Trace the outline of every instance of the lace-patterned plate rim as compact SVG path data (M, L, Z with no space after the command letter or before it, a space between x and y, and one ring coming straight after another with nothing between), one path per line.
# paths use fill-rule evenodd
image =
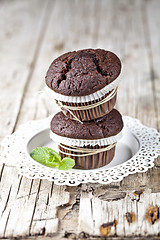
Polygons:
M118 165L112 167L106 168L102 168L91 170L73 170L64 172L46 167L34 161L27 153L26 147L28 143L33 136L45 130L47 126L49 127L50 121L53 116L49 116L51 117L40 120L30 121L21 125L16 132L11 135L5 137L1 144L3 148L2 157L2 161L7 164L13 166L17 168L19 174L31 179L37 179L35 178L46 179L53 182L58 185L68 185L73 186L78 185L82 183L95 183L108 184L108 183L121 181L125 176L139 172L146 172L150 168L154 166L154 161L160 154L160 133L158 133L156 129L145 126L137 119L126 116L123 117L125 128L133 134L139 143L139 149L131 158L124 162Z

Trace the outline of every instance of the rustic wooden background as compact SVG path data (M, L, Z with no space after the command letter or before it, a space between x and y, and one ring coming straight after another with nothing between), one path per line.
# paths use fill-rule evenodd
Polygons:
M45 118L55 111L46 94L37 94L38 91L44 91L44 77L49 65L54 58L67 51L92 47L108 49L118 54L123 64L121 84L119 88L117 107L122 114L138 118L146 125L160 130L160 0L154 0L51 0L0 0L0 98L1 102L0 113L0 139L16 130L20 124L29 120ZM120 182L107 185L93 184L83 184L77 187L57 186L53 183L43 180L30 180L18 175L15 168L0 164L0 238L45 239L86 239L102 239L102 235L108 235L108 239L137 239L144 238L157 239L160 234L160 161L157 160L154 168L145 173L130 175Z

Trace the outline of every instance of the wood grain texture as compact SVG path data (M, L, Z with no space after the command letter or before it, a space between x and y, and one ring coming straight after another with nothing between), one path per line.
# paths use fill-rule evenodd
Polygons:
M160 129L160 43L160 16L159 12L160 4L159 0L124 0L120 1L116 0L87 0L83 1L73 0L22 1L18 0L10 1L0 1L1 28L0 35L0 77L0 98L1 102L0 115L0 122L1 126L0 139L16 130L20 124L30 120L43 118L58 110L54 104L45 93L44 77L49 65L54 58L65 52L77 49L90 48L105 48L118 54L123 64L121 77L122 81L119 88L117 103L117 107L122 114L139 118L143 124ZM107 239L148 239L158 239L160 232L160 220L156 217L156 207L160 208L160 158L155 163L155 167L147 172L128 176L123 181L107 185L93 184L83 184L77 187L57 186L45 180L31 180L18 176L16 169L5 165L0 164L0 238L47 239L51 238L56 239L105 239L99 229L102 224L109 224ZM131 223L127 221L126 213L135 214L135 221ZM147 210L151 205L155 210L146 218ZM111 223L117 219L117 226ZM138 194L134 193L139 190Z

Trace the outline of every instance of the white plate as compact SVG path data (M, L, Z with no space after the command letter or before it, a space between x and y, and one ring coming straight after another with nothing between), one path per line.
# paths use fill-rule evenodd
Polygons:
M123 136L117 144L116 147L115 156L113 160L107 165L101 168L102 169L104 169L116 166L125 162L132 158L139 150L140 148L140 144L138 140L134 134L130 132L130 130L126 128L127 129L124 128L122 132L122 136ZM49 147L53 149L58 152L58 144L50 139L49 132L50 134L50 129L48 128L34 135L29 141L26 147L28 148L26 150L28 154L28 157L30 157L30 154L34 148L39 147ZM87 170L73 169L71 170L75 172L78 171L84 172ZM96 169L92 170L89 171L96 171ZM31 159L34 161L36 160Z
M124 177L137 172L144 172L154 166L154 161L160 154L160 135L155 129L146 127L147 126L142 125L138 119L134 119L126 116L122 118L124 122L123 137L117 144L115 156L111 163L102 168L91 170L84 170L72 169L69 171L62 171L41 165L30 157L30 153L35 147L42 146L48 146L58 151L56 143L50 140L49 133L49 128L51 117L44 119L35 121L31 121L21 125L17 131L11 135L5 137L1 144L3 147L3 151L1 155L2 162L8 165L15 166L20 174L28 178L35 179L35 178L46 179L53 181L58 185L68 185L72 186L90 182L105 184L113 182L121 181Z

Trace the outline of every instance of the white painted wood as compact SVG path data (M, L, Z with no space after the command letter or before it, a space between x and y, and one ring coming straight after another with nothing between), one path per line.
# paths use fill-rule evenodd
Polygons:
M152 85L153 83L152 88L154 92L154 96L155 106L157 117L157 127L160 131L160 70L159 66L160 62L160 55L155 53L160 51L160 43L159 45L160 39L160 35L159 26L160 22L159 13L159 2L155 0L154 1L150 1L146 6L144 5L145 14L144 19L146 22L147 27L146 31L148 31L148 45L150 49L151 67L151 71Z
M0 10L1 20L1 33L0 37L1 41L0 48L0 60L1 58L0 71L1 75L0 88L2 89L0 97L1 105L4 106L0 108L0 113L1 117L0 121L1 129L1 138L5 135L11 133L16 123L25 90L28 83L28 79L33 69L34 63L36 56L36 50L37 50L40 38L40 34L43 22L45 19L45 12L47 8L48 1L39 1L36 0L32 1L2 1Z
M141 196L140 201L132 200L134 197L133 192L128 192L125 198L120 200L110 201L104 201L94 197L90 194L85 197L86 194L82 195L82 199L80 200L79 232L83 231L91 235L100 235L100 231L99 229L102 224L114 221L115 219L119 222L116 227L116 232L114 227L112 227L110 232L110 236L114 236L115 232L119 236L121 236L148 235L152 232L153 235L158 235L160 228L158 220L153 226L146 221L144 221L145 217L146 210L150 205L159 206L160 204L160 193L151 193L151 191L145 191ZM136 213L137 218L134 223L128 223L125 217L125 214L127 211ZM130 209L127 209L129 204L130 204Z
M71 0L23 1L0 1L1 26L0 37L0 94L1 106L0 110L1 138L18 128L20 124L33 119L39 119L47 116L57 110L45 93L37 93L45 89L44 78L49 65L54 58L65 52L77 49L92 47L98 47L110 50L118 54L123 63L121 78L122 82L118 91L117 107L122 114L137 117L145 124L152 127L158 127L160 116L159 108L160 100L159 94L160 82L159 57L160 23L159 9L160 5L159 0L141 1L95 0L75 1ZM94 237L100 238L100 224L112 222L115 218L118 222L116 229L111 226L110 236L118 235L115 239L127 237L143 236L157 236L160 230L159 220L152 225L145 220L145 212L150 205L160 207L159 184L159 161L156 161L156 167L143 174L135 174L127 177L120 183L113 183L108 185L86 184L76 187L57 186L50 182L43 180L30 180L17 175L16 170L11 167L0 165L0 238L20 237L27 239L30 234L31 239L46 239L50 236L55 239L80 238L87 236L88 239ZM125 217L126 212L134 212L136 216L136 222L128 224ZM139 202L133 194L133 190L144 190Z

